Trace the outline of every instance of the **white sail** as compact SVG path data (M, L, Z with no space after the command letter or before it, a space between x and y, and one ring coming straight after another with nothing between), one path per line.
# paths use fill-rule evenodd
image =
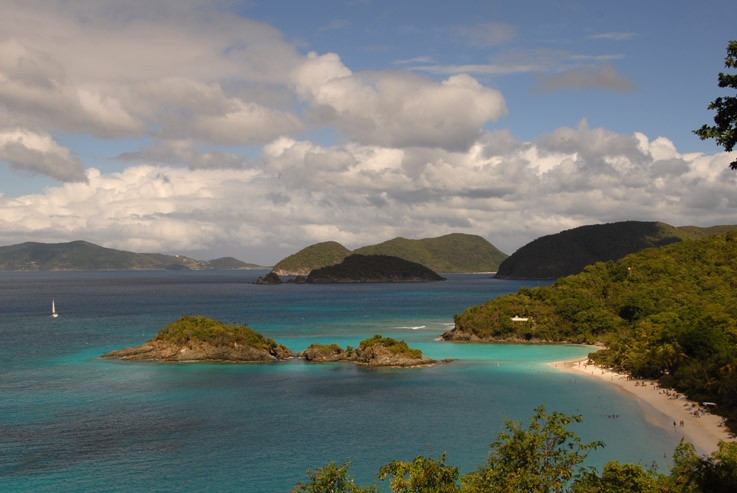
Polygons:
M51 316L54 318L56 318L59 316L55 309L55 303L53 299L52 300L52 312Z

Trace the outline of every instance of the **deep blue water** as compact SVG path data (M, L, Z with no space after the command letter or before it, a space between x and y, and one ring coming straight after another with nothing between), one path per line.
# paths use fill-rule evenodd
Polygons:
M609 460L664 464L663 454L670 456L680 437L647 422L636 402L605 385L549 369L544 363L587 354L586 347L457 344L434 341L437 336L452 326L453 315L498 295L539 283L495 280L486 275L449 275L447 282L412 284L302 285L259 286L252 283L265 271L187 272L0 273L0 491L288 491L297 481L306 479L305 469L352 460L351 473L362 482L371 483L380 467L394 459L410 460L419 455L448 456L447 462L468 471L484 462L489 445L503 428L505 419L526 420L540 403L560 412L582 414L585 421L574 428L586 441L603 440L608 446L590 455L589 464L599 467ZM243 323L299 352L313 342L356 345L376 333L405 340L432 358L456 358L455 362L426 369L364 369L341 364L315 365L298 360L275 364L165 364L110 361L98 358L107 351L143 343L170 322L186 314L206 315L226 322ZM52 297L62 317L49 317Z

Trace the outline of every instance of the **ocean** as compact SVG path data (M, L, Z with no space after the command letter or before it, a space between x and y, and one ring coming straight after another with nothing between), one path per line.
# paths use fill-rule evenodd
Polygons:
M586 464L601 468L609 459L665 468L679 438L674 433L648 422L636 401L606 385L549 368L545 363L587 355L589 348L576 345L492 345L439 342L435 338L453 325L453 315L490 298L546 282L497 280L486 274L447 275L448 281L433 283L256 286L255 279L268 271L169 272L76 272L0 273L0 491L219 491L287 492L296 482L307 479L306 471L334 462L351 462L350 474L363 484L373 483L380 467L393 460L447 454L447 462L467 472L482 464L505 419L527 420L541 403L551 410L583 415L583 422L572 427L585 441L602 440L607 446L590 454ZM109 350L143 344L168 323L190 313L245 325L299 352L314 342L355 346L376 333L402 340L434 359L455 358L451 363L420 369L365 369L346 364L308 364L301 360L263 364L168 364L100 359ZM52 298L61 317L50 317Z

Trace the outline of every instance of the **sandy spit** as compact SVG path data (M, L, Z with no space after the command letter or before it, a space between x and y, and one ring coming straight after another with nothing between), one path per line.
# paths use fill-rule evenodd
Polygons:
M699 453L710 454L718 449L719 441L735 441L725 426L722 417L709 413L708 406L690 401L676 391L660 388L657 382L643 379L635 380L625 374L595 365L587 358L548 363L552 368L582 375L605 382L636 398L650 421L682 437L694 445Z

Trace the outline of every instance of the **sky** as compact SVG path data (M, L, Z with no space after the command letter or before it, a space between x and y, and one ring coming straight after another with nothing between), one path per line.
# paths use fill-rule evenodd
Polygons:
M314 243L333 240L351 249L399 237L418 239L453 233L479 234L508 255L537 237L584 225L629 220L662 221L675 226L737 224L737 172L727 169L732 157L711 141L702 141L691 131L714 120L708 104L718 96L735 95L717 87L729 40L737 38L736 1L635 1L551 0L547 1L223 0L0 0L0 245L81 240L116 249L184 255L203 260L226 256L265 266Z

